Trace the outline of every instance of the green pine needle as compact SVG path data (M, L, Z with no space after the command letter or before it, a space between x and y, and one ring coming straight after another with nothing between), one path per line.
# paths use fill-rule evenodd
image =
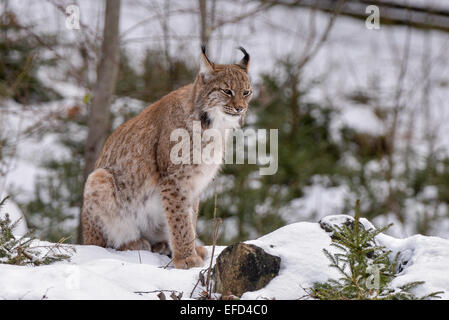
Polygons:
M376 244L375 237L389 228L392 224L379 229L366 229L360 222L360 203L357 199L355 206L355 216L353 226L331 226L332 236L331 246L342 252L334 254L323 248L324 255L330 260L330 267L335 268L342 276L339 280L331 279L323 283L315 283L312 288L306 290L309 297L322 300L352 300L356 299L369 300L409 300L438 298L442 292L434 292L422 297L415 296L411 291L425 282L417 281L408 283L398 288L392 288L390 284L396 275L400 252L395 255L394 259L390 260L391 252L384 247Z
M13 232L20 222L20 219L14 222L11 221L8 213L6 213L4 218L0 217L0 264L8 264L26 266L35 266L51 264L52 263L70 259L71 253L75 251L73 247L62 244L62 240L58 243L50 245L33 245L34 240L32 232L27 232L23 237L16 237ZM7 198L0 201L0 209L4 204Z

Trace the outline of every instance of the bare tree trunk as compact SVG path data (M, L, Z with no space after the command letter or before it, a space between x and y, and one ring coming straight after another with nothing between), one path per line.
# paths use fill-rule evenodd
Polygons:
M208 24L207 15L207 11L206 0L198 0L199 13L200 23L200 40L202 45L206 45L207 46L209 39Z
M161 15L161 24L163 35L164 52L168 73L169 79L168 84L168 88L170 91L174 89L174 85L173 81L174 75L174 68L171 57L170 46L170 31L169 27L170 17L170 10L171 0L165 0L163 7L163 11Z
M120 0L106 0L106 5L101 55L97 71L97 80L93 90L93 98L88 120L88 134L84 153L85 163L83 177L85 181L94 168L96 160L100 153L104 143L110 130L110 106L114 92L119 66L119 30ZM82 237L81 214L80 217L80 222L78 230L78 241L82 243Z

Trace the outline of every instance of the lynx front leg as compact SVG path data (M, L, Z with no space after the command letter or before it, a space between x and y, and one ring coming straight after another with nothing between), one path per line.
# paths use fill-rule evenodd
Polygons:
M196 230L198 217L199 211L199 204L200 200L198 196L193 202L193 217L192 215L193 221L193 226L195 234L196 234ZM204 260L206 258L207 254L207 250L202 246L195 246L197 254Z
M170 232L170 240L173 252L173 262L176 268L188 268L202 266L204 262L202 257L198 255L195 246L196 233L195 232L192 218L193 208L188 196L188 191L178 186L173 181L169 181L161 191L162 201Z

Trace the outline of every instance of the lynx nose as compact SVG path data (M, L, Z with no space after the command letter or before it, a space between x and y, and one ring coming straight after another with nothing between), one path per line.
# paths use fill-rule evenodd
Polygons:
M236 113L241 113L244 109L244 108L239 106L235 106L234 109Z

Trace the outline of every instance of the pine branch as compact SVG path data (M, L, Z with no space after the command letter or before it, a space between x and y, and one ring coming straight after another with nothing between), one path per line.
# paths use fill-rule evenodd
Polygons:
M360 222L360 203L357 199L355 207L355 216L353 225L331 226L332 238L331 245L341 252L333 254L323 248L323 252L330 262L330 267L335 268L343 276L337 280L331 279L323 283L315 283L313 287L306 291L311 298L320 299L344 300L353 299L387 300L422 299L440 298L439 294L443 292L433 292L422 297L415 296L411 291L425 282L421 281L410 282L398 288L391 287L390 283L396 276L400 251L390 261L391 251L382 246L377 245L375 240L376 236L388 229L393 224L377 229L366 229Z
M25 266L26 265L34 266L50 264L56 262L70 259L71 253L75 251L73 247L62 244L63 240L55 244L43 246L44 245L33 245L35 238L33 238L33 232L29 231L25 235L18 237L14 236L14 231L17 227L20 219L14 222L11 221L8 213L6 213L4 218L0 218L0 263L5 264L9 264ZM4 204L7 198L4 198L0 203L0 209Z

